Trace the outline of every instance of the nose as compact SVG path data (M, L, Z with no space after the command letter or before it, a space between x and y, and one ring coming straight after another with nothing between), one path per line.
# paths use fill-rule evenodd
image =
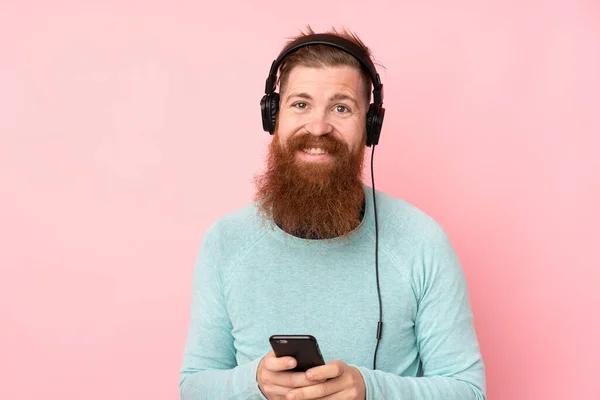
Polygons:
M305 126L307 131L312 135L317 136L322 136L330 133L333 131L333 127L327 120L326 115L314 115L308 124Z

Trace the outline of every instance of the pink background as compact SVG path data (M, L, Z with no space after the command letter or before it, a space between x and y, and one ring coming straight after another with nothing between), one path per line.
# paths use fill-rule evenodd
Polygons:
M216 218L251 201L253 175L261 169L269 136L261 130L259 106L268 69L285 39L309 23L318 31L343 24L357 32L374 51L386 91L386 119L375 162L377 188L412 202L436 218L448 231L465 269L487 373L489 399L515 400L594 399L600 391L599 233L600 221L600 4L596 1L343 1L242 1L188 2L123 0L104 2L3 1L0 7L0 399L178 399L178 374L188 321L192 267L204 230Z

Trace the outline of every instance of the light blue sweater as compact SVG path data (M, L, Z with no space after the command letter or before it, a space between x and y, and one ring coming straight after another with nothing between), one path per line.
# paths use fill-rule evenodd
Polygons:
M194 271L190 325L181 368L180 389L182 399L264 399L257 385L256 372L260 360L271 349L267 339L274 334L311 334L318 340L325 362L338 359L358 368L365 380L367 399L420 400L455 400L486 399L484 367L474 327L467 288L462 269L445 232L432 218L406 202L376 191L379 232L379 268L383 313L383 330L377 357L377 370L372 369L379 312L375 276L375 230L371 188L365 186L366 204L364 220L349 239L305 240L287 234L278 227L259 218L254 203L215 222L205 234ZM420 360L423 368L422 378L417 376Z

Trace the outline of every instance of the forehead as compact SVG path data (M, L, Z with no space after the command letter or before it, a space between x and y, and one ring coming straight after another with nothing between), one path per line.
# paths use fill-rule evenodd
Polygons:
M290 72L287 81L286 90L292 90L302 88L308 90L320 90L329 88L333 90L348 90L356 94L360 93L364 83L360 73L358 69L350 66L326 66L318 68L303 66L300 65L293 68Z

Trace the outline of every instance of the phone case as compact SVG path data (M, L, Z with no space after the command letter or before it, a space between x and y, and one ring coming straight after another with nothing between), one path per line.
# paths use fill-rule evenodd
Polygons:
M294 357L297 361L297 366L289 371L303 372L313 367L325 364L324 360L320 351L317 340L311 335L272 335L269 340L274 352L277 357L289 356Z

